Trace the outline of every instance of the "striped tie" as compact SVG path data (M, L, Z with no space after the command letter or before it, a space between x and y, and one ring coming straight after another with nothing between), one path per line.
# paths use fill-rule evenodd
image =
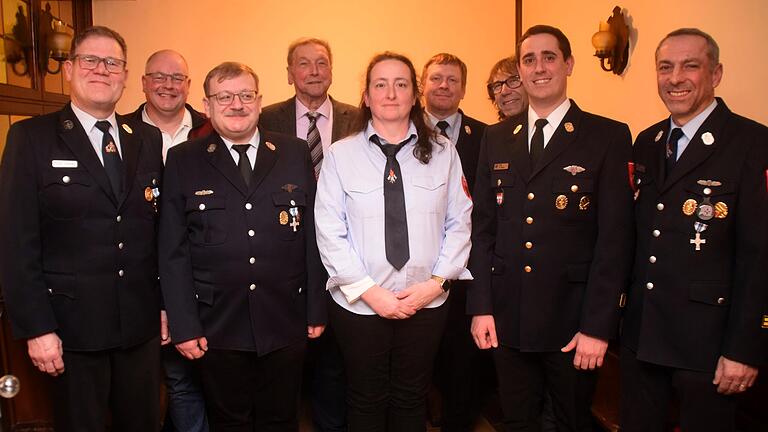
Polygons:
M319 116L318 112L311 111L306 114L309 120L309 124L307 136L307 141L309 148L316 179L318 179L323 157L323 152L320 134L317 125L317 120Z

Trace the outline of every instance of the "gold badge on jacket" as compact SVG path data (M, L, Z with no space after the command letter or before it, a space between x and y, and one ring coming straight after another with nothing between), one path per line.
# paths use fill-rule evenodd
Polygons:
M726 218L728 214L728 207L726 203L722 202L717 202L714 206L714 214L715 218L722 219Z
M472 133L472 131L469 125L465 125L464 128L464 130L467 135L471 135Z
M568 198L564 195L561 194L556 197L555 201L555 205L556 209L560 210L564 210L567 207L568 203Z
M657 134L654 139L654 142L658 142L662 137L664 134L663 130L659 130Z
M568 172L572 175L574 176L580 173L585 171L585 168L582 167L577 165L570 165L565 167L562 169Z
M196 196L205 196L213 194L215 192L212 190L197 190L199 191L195 191L194 194Z
M147 202L152 202L154 198L154 195L151 187L146 187L144 191L144 197Z
M494 171L498 171L507 170L509 169L509 163L494 163L493 168Z
M289 220L289 218L288 213L284 210L279 213L279 221L280 225L287 225Z
M587 210L591 202L589 197L587 196L582 196L579 202L579 210L583 210L581 211Z
M121 125L123 129L124 129L126 133L131 134L133 133L132 129L126 124L124 123Z
M570 133L574 132L574 127L572 123L571 122L568 122L564 123L564 128L566 131L566 132Z
M514 135L517 135L520 131L522 128L522 124L518 124L515 128L513 132Z
M213 153L216 149L217 145L214 143L212 143L208 145L206 151L209 153Z
M698 205L697 201L693 199L688 199L683 203L682 210L683 214L687 216L690 216L694 214Z
M282 186L281 188L289 193L292 193L296 188L297 190L298 186L294 184L290 184L290 183Z
M265 144L268 149L272 151L275 151L275 147L276 148L274 144L268 141L266 141Z

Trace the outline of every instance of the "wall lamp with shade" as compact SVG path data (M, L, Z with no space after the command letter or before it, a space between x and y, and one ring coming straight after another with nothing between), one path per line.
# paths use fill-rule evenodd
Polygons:
M629 59L629 27L625 24L625 19L620 7L616 6L613 10L613 15L608 18L607 22L600 22L599 31L592 36L592 44L596 50L595 56L599 58L601 67L605 71L612 72L617 75L621 75L626 67Z

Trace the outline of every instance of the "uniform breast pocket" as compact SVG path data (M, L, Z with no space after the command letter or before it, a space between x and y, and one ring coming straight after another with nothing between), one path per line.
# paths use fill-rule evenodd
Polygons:
M495 203L497 207L499 218L504 219L509 219L513 217L516 205L513 201L515 198L515 179L514 175L508 172L492 172L491 177L491 185L490 183L491 192L495 198Z
M40 193L40 199L41 205L47 215L54 219L64 220L77 219L81 218L87 213L92 196L92 182L86 171L82 169L63 169L59 170L50 170L43 173L43 183Z
M271 194L274 206L274 219L279 223L279 237L284 240L292 241L298 238L303 231L304 227L304 220L306 209L307 198L305 190L295 189L291 192L279 192Z
M195 196L187 200L186 209L189 236L190 241L196 244L207 246L220 245L226 241L227 235L226 197L222 196Z
M446 186L445 179L432 176L414 176L411 181L413 187L411 191L414 195L408 201L407 206L413 208L418 211L429 213L436 213L440 211L440 206L446 202L445 196L446 192Z
M566 224L577 224L591 220L595 217L597 204L596 199L596 190L593 178L570 176L566 178L558 178L552 181L552 207L556 217L562 222Z
M361 179L352 179L347 186L347 193L346 206L350 216L362 218L383 215L383 184L381 180L373 181L365 181Z
M157 207L160 195L160 180L157 172L151 172L147 173L137 173L135 184L136 191L131 193L137 193L141 195L141 205L139 209L139 216L149 219L153 219L157 213Z

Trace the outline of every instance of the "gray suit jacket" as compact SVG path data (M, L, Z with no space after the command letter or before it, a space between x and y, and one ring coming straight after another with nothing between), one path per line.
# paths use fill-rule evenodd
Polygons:
M296 136L296 123L295 96L285 101L276 103L263 108L259 121L259 125L265 130ZM334 142L348 135L350 124L359 110L355 107L335 100L330 98L333 109L332 140ZM303 139L306 137L299 137Z

